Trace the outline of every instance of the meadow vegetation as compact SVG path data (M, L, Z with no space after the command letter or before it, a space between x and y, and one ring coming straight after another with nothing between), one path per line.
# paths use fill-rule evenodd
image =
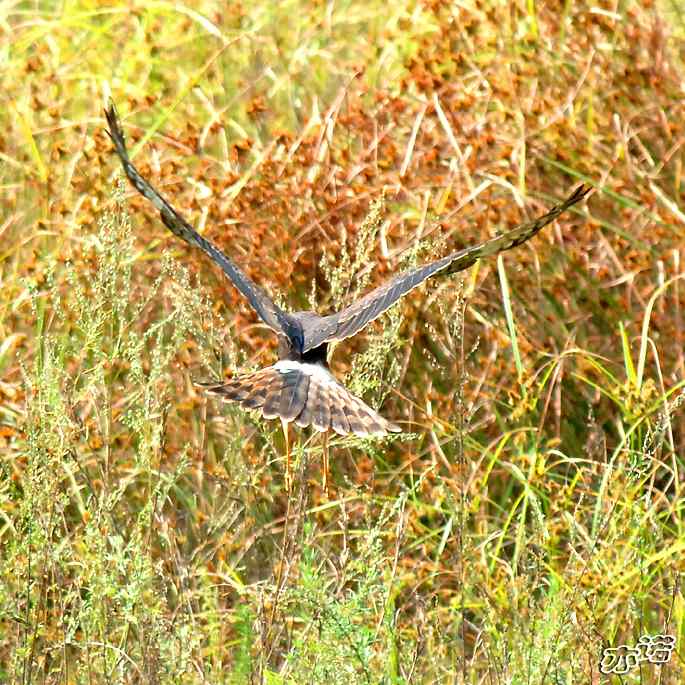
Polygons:
M685 679L685 513L683 500L685 421L685 221L683 163L685 136L685 15L675 0L536 2L532 0L279 2L109 3L8 2L2 6L0 263L0 683L178 683L493 683L682 683ZM482 240L540 213L583 181L597 187L593 195L520 248L419 289L362 334L335 347L330 366L350 387L406 431L384 442L331 437L332 492L322 491L320 435L294 431L295 491L284 490L284 443L280 426L207 398L194 383L273 363L276 341L215 267L168 232L148 203L125 183L101 114L111 94L118 107L136 165L191 222L292 310L336 308L401 268ZM644 662L624 676L602 676L598 669L603 647L634 644L644 635L674 634L677 648L663 667Z

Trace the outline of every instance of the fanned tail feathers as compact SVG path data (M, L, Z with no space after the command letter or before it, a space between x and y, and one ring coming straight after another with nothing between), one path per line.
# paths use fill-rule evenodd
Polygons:
M332 430L341 435L352 433L360 437L385 435L389 432L400 432L400 428L385 419L340 384L327 369L320 365L293 361L280 361L274 365L253 373L242 375L221 383L201 383L205 389L225 400L237 402L245 408L260 410L265 419L280 418L287 422L293 422L301 427L312 426L318 431Z

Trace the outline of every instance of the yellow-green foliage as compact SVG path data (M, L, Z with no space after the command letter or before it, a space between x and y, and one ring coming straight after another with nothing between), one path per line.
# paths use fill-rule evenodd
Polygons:
M681 683L685 644L683 474L685 356L683 15L675 1L563 2L476 0L468 2L201 2L193 3L7 3L1 11L0 199L0 683L288 683L595 683L603 647L636 644L641 635L672 634L678 652L662 667L644 661L619 682ZM285 444L279 425L207 399L194 383L273 362L276 342L217 270L168 232L147 202L123 182L101 115L110 95L118 106L136 165L184 215L282 303L294 309L340 307L400 269L481 240L540 213L581 181L597 186L596 193L518 249L417 290L362 334L335 347L330 367L350 387L406 431L382 442L330 436L331 494L322 491L320 436L301 430L290 434L296 486L289 497L283 486Z

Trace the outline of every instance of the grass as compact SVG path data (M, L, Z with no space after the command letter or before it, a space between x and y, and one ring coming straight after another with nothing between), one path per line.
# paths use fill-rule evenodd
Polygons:
M5 8L0 150L0 472L0 682L15 683L682 683L685 633L683 500L684 378L682 14L675 3L493 3L300 3L243 4L16 4ZM389 441L330 438L333 494L321 491L321 439L299 430L293 446L297 488L288 500L283 485L284 447L280 426L207 399L192 382L273 362L276 342L214 268L168 233L145 200L124 184L104 128L102 109L111 93L118 106L137 165L202 233L230 253L256 280L293 309L337 307L406 266L473 243L539 213L583 180L597 186L595 194L520 248L418 290L362 334L335 348L333 372L407 432ZM643 635L674 634L677 648L662 667L644 661L622 677L598 673L603 647L634 644Z

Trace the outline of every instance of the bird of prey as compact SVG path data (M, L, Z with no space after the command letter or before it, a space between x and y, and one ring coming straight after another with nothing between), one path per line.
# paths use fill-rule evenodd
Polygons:
M332 430L341 435L353 433L359 436L382 435L401 430L347 390L332 374L327 364L327 348L329 343L353 336L381 315L402 297L432 276L453 274L468 268L478 260L521 245L570 207L584 198L591 188L581 185L566 199L535 220L522 224L503 234L397 275L342 310L323 316L311 311L289 312L282 309L242 271L234 261L198 233L140 174L129 158L116 110L113 103L105 112L111 138L126 175L136 190L149 200L160 213L162 221L171 232L191 245L199 248L216 263L249 303L264 323L276 333L279 343L279 359L274 365L224 381L204 385L208 391L248 409L259 410L265 419L280 418L287 433L287 424L292 422L301 427L311 426L321 432Z

